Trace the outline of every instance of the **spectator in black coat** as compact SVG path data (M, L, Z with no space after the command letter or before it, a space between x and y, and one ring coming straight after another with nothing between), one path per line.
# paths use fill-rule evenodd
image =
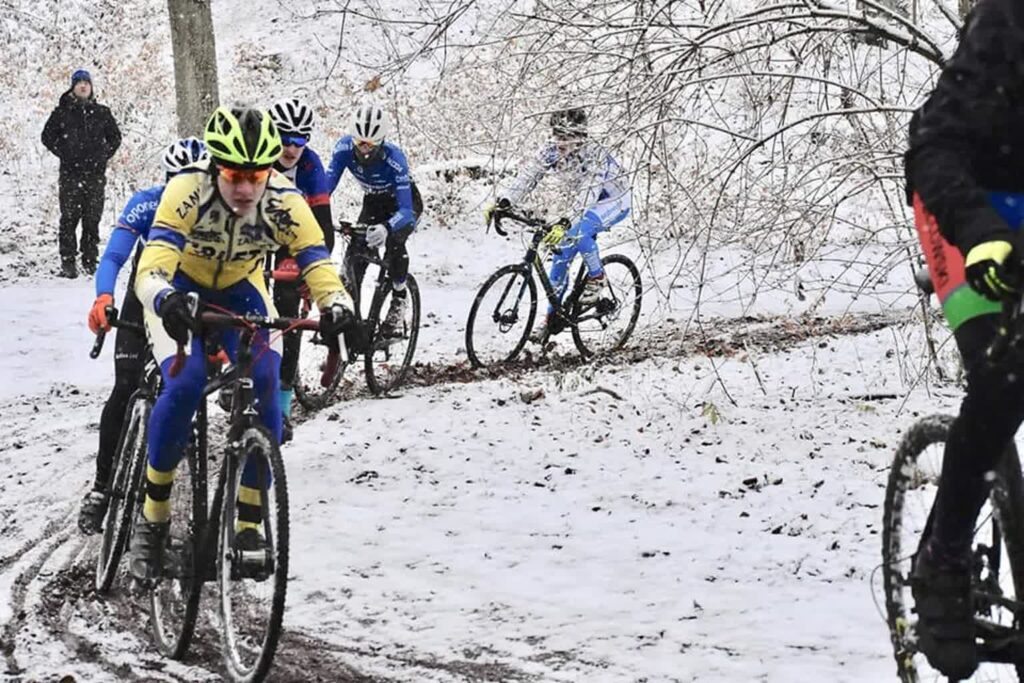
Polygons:
M98 254L98 230L104 203L106 164L120 146L121 133L108 107L96 102L90 74L83 68L72 73L70 89L64 93L46 123L42 133L42 143L60 159L59 198L61 212L59 246L62 264L61 276L72 278L77 277L76 260L76 228L80 220L82 224L80 247L82 267L89 274L95 273Z

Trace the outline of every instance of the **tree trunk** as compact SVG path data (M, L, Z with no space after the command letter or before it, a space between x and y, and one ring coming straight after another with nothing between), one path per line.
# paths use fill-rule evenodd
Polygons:
M201 136L206 120L219 101L216 54L210 0L168 0L176 87L177 127L179 136Z

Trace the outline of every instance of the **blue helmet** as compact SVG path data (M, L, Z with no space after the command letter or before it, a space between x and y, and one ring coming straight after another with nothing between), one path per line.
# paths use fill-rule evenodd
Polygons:
M178 140L167 147L163 156L163 165L166 171L170 175L176 174L186 167L207 158L208 154L205 144L197 138L189 137Z
M72 87L80 81L92 82L90 73L84 69L79 69L74 71L71 77L71 83Z

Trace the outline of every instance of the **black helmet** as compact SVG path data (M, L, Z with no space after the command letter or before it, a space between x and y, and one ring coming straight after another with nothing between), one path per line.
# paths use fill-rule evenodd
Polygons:
M585 109L578 107L556 111L551 114L550 123L554 136L561 138L585 138L587 135L587 115Z

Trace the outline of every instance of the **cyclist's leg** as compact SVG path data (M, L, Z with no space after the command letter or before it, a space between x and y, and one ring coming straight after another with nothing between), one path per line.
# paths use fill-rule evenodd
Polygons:
M349 241L344 254L342 267L346 282L350 280L353 288L350 293L357 304L360 298L362 283L367 267L366 259L357 258L360 254L364 254L367 250L365 239L361 236L353 236Z
M400 230L388 234L385 257L395 292L404 292L409 269L409 258L406 243L415 228L414 224Z
M284 418L290 418L290 409L294 382L300 354L301 338L301 333L296 330L284 334L281 362L280 384L281 390L280 401ZM297 317L299 312L300 298L298 282L291 282L275 281L273 296L274 303L279 315L287 317ZM276 262L288 257L288 253L279 251L276 255Z
M618 198L604 201L597 204L588 211L581 222L579 249L587 266L588 276L592 278L600 277L604 272L596 238L596 234L608 230L625 219L629 214L631 209L629 194Z
M977 665L971 589L970 554L974 524L990 488L986 478L1024 417L1024 383L1011 381L1013 368L994 368L985 361L985 351L996 333L998 305L984 299L966 284L962 254L942 238L936 221L915 195L915 223L937 293L964 360L968 381L966 396L947 438L937 494L931 513L930 535L922 540L914 561L911 584L918 618L919 646L933 667L957 679L967 678Z
M167 522L170 517L170 496L175 471L191 435L191 422L201 399L206 380L206 358L201 338L193 337L186 352L184 365L176 376L170 376L170 369L177 353L177 344L166 332L159 317L147 311L145 315L146 327L152 343L154 356L158 361L163 377L163 388L155 403L149 425L146 499L142 514L148 522Z
M967 390L958 415L952 425L946 442L940 484L936 497L931 537L946 551L961 554L969 551L978 514L988 495L991 484L986 475L996 469L998 461L1024 419L1024 383L1018 380L1024 368L1011 369L1001 365L996 367L986 361L986 350L996 336L999 320L996 314L985 314L966 320L954 333L966 370Z
M253 357L252 378L255 392L256 408L262 423L276 442L281 444L282 430L282 420L279 385L282 345L280 339L265 329L257 333L252 349ZM276 311L266 291L262 277L250 276L250 278L216 294L212 298L217 304L237 313L254 313L262 315L277 315ZM239 492L239 518L237 522L238 531L247 528L257 528L261 519L259 507L261 474L263 483L269 484L270 474L268 463L257 463L251 460L246 463ZM232 362L236 362L240 334L234 330L224 330L221 335L221 343Z
M102 411L99 430L99 449L97 455L94 489L105 490L110 477L114 452L117 447L129 399L138 386L139 377L145 364L146 338L136 332L119 328L116 333L115 348L115 381L113 389ZM133 290L129 288L118 315L121 321L142 325L142 307Z

